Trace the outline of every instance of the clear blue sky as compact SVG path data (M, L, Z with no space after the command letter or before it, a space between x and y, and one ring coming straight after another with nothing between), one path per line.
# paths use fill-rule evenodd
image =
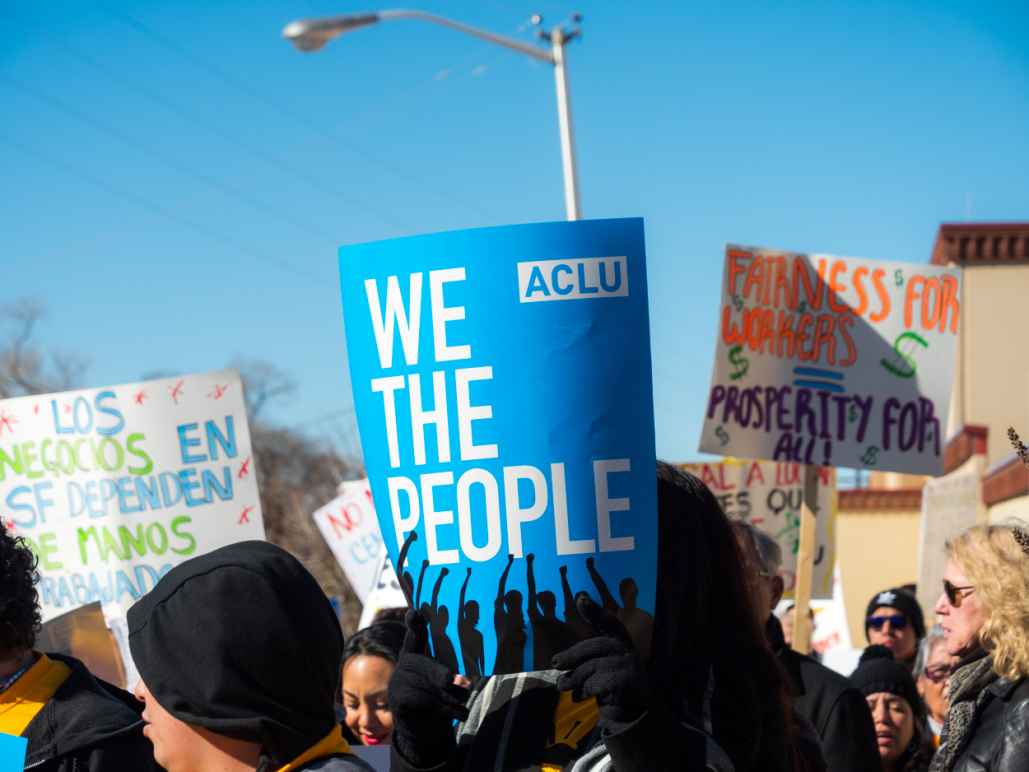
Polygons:
M46 300L50 313L39 340L48 347L79 352L91 359L87 386L130 381L152 371L200 371L222 367L235 355L264 358L293 374L301 387L295 400L274 407L273 418L340 442L352 429L335 255L341 244L454 228L560 219L564 215L552 72L527 58L421 22L396 22L354 32L315 54L300 55L279 36L290 19L365 9L338 0L217 2L99 0L95 3L6 0L0 8L0 170L0 304L27 295ZM724 243L731 242L886 259L926 261L940 221L1029 219L1029 6L1022 2L584 3L578 6L482 0L416 6L529 40L528 17L538 11L549 24L581 10L586 34L568 50L584 215L646 217L658 453L675 461L695 457L710 370Z

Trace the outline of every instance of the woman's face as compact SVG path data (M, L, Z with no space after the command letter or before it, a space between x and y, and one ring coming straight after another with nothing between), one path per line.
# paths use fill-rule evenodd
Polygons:
M877 626L868 626L868 639L870 644L884 646L890 650L895 660L903 662L908 661L914 657L918 642L912 623L903 613L892 607L883 606L875 609L868 619L875 621Z
M973 652L979 645L979 633L986 620L986 613L977 592L957 562L951 559L947 562L943 578L955 588L964 588L955 590L955 603L951 603L946 592L942 593L934 609L944 633L945 647L949 654L960 657Z
M909 746L914 736L914 718L912 710L904 698L885 692L869 694L866 698L873 717L877 743L881 761L891 763L897 760Z
M387 702L387 688L395 665L385 658L372 655L359 655L349 658L343 668L342 680L343 702L345 710L345 724L364 746L389 744L393 730L393 718Z
M938 643L934 646L922 672L918 674L917 683L918 690L927 706L930 715L936 720L942 723L946 715L948 708L946 693L946 687L950 675L957 662L958 658L948 653L943 641L936 639Z

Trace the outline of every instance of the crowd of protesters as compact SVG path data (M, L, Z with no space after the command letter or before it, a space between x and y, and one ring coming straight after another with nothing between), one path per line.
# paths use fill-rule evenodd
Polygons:
M870 600L864 620L868 646L849 678L792 649L774 612L784 593L781 551L776 541L751 525L729 522L711 491L695 476L659 462L657 589L649 651L641 651L618 613L580 592L574 606L591 633L530 673L467 677L455 672L454 658L433 658L431 620L420 610L388 613L344 642L333 608L309 572L290 553L265 542L242 542L190 559L168 572L128 613L129 647L140 678L132 695L92 675L77 659L35 649L40 618L35 557L22 539L0 526L0 732L28 738L26 769L53 772L146 770L244 772L371 770L353 751L358 746L389 746L390 768L402 772L529 770L576 772L690 770L725 772L1028 772L1029 762L1029 531L1017 526L975 526L947 542L943 590L934 610L938 625L928 630L916 599L904 588L885 589Z

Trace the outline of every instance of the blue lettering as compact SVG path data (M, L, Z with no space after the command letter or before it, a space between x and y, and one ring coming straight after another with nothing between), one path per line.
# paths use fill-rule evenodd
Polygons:
M551 280L554 291L561 295L569 295L574 289L574 282L569 282L563 285L559 285L559 272L571 276L573 273L571 267L565 264L558 264L552 271Z
M94 402L97 412L113 417L115 421L114 425L107 427L97 427L97 433L103 436L112 436L124 429L125 421L121 411L116 408L108 407L102 404L105 399L116 399L115 393L110 390L105 390L97 394Z
M614 276L614 280L613 284L609 285L606 280L607 268L607 262L602 260L599 264L599 276L601 287L607 292L613 293L621 288L621 262L617 260L613 262Z
M220 446L228 458L235 458L238 453L237 449L233 415L225 416L226 435L221 434L214 420L210 420L205 423L207 442L211 461L219 460L218 446Z
M61 422L60 414L56 398L51 401L52 414L54 423L55 431L58 434L74 434L74 426L63 426Z
M196 478L196 469L183 469L178 474L179 481L184 495L184 500L187 506L191 507L211 502L209 498L195 498L192 491L201 487L200 483Z
M139 510L146 508L157 509L161 507L160 491L157 478L152 476L147 478L135 477L135 492L140 501ZM144 498L147 500L144 505Z
M202 441L197 438L186 437L187 432L198 430L198 424L195 422L187 424L184 424L177 427L177 431L179 440L180 453L183 463L188 464L201 463L207 460L206 456L200 455L191 455L189 449L192 447L201 445Z
M577 265L578 272L579 287L581 294L594 294L598 292L598 288L595 286L589 285L586 280L585 269L585 264L581 262Z
M131 478L123 477L117 481L118 506L120 514L126 514L140 512L144 508L137 493L136 500L139 503L131 504L132 497L134 493L132 485L133 481Z
M201 474L201 478L205 494L205 504L213 501L213 494L216 494L221 501L230 501L233 497L232 471L230 466L224 466L222 472L223 476L223 480L219 481L218 477L210 470L203 470Z
M87 434L91 432L93 427L94 419L91 405L84 397L80 396L75 399L73 411L74 426L76 431L81 434ZM84 409L85 413L85 419L80 422L80 408Z
M182 492L178 476L170 472L163 472L159 475L163 504L166 507L171 507L182 499ZM174 498L168 488L169 481L174 485Z
M28 486L18 486L10 491L6 499L6 507L12 512L28 512L30 520L19 520L14 514L10 517L18 528L30 528L36 525L36 513L31 503L20 503L17 498L24 496L31 496L33 490Z
M530 297L537 292L542 292L542 294L548 296L551 294L547 286L541 270L538 266L533 266L530 276L526 292L526 297Z

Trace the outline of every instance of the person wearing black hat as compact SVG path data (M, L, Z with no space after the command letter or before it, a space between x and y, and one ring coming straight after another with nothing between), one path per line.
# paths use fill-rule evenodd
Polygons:
M927 772L933 754L931 736L927 728L925 708L918 694L914 680L905 665L894 660L892 653L885 646L871 645L862 654L858 667L851 676L852 683L865 697L873 716L882 772Z
M310 573L290 553L266 542L249 541L227 546L173 567L128 613L130 651L142 680L134 692L144 704L145 735L153 742L155 760L168 772L215 770L222 772L295 772L317 768L321 772L371 771L369 765L352 755L335 719L334 704L340 677L343 637L330 603Z
M925 635L925 624L921 609L915 597L907 591L899 587L881 591L871 598L866 608L865 623L866 637L870 645L881 645L888 649L896 660L905 664L912 671L920 642Z

